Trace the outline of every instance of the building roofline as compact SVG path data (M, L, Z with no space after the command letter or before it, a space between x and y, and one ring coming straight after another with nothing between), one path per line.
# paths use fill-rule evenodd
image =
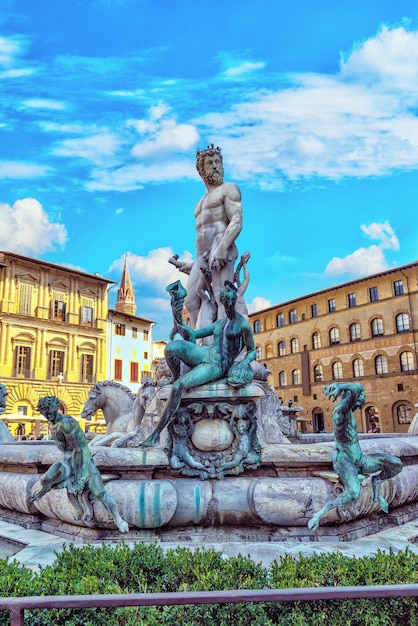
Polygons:
M117 310L114 308L109 308L107 312L123 316L126 318L139 320L147 322L152 324L156 324L156 322L147 318L140 316L124 312Z
M6 251L0 251L0 266L5 266L6 255L14 258L41 265L46 265L52 268L57 269L68 272L73 274L75 273L82 276L97 279L97 280L111 284L116 284L116 282L110 279L104 277L98 274L92 274L84 271L58 264L31 257L29 257L12 252Z
M391 268L382 272L365 276L351 281L349 281L320 290L280 303L276 304L264 309L259 310L249 314L251 317L259 314L264 313L299 302L303 300L343 288L370 280L374 278L376 279L380 277L394 273L417 266L418 266L418 260L411 263L401 266L395 268Z

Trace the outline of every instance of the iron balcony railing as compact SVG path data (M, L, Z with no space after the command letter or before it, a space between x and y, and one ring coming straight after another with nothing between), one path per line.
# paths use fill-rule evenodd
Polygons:
M102 595L54 596L13 597L0 598L0 610L9 610L11 615L11 626L24 626L24 609L74 609L104 607L113 608L131 606L161 606L215 604L231 604L253 602L297 602L304 601L362 599L408 597L418 597L418 584L404 585L364 586L346 587L299 588L256 590L241 590L153 593Z

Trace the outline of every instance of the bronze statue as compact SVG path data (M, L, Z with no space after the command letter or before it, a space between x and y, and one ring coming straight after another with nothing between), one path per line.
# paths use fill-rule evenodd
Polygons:
M259 464L259 447L258 442L255 451L253 441L256 430L256 421L254 417L255 407L254 401L250 401L247 405L241 405L238 410L238 418L232 413L230 420L230 427L237 440L237 444L235 452L231 460L223 463L220 467L220 476L224 475L226 471L233 468L237 468L238 472L242 472L244 469L241 462L245 461L248 467L251 463L254 468Z
M218 380L227 375L235 360L242 351L246 350L246 355L239 363L238 371L234 371L234 384L238 386L237 377L246 384L252 380L253 374L250 363L255 359L256 355L251 327L246 319L236 311L235 306L237 298L237 292L231 283L227 283L220 294L220 300L226 312L226 317L202 329L193 330L182 321L176 323L177 331L185 339L172 341L165 347L165 357L173 377L173 385L161 418L153 433L141 444L145 446L152 446L158 442L159 436L164 427L169 424L180 405L182 393L197 386ZM197 345L195 340L212 335L214 340L211 345ZM181 362L191 369L180 376Z
M113 518L120 532L124 533L129 531L128 525L120 516L115 500L106 490L101 475L94 462L84 433L75 418L58 412L60 403L57 397L47 396L40 399L38 403L38 411L48 419L51 434L58 448L64 455L63 460L55 463L41 476L39 486L34 489L31 500L36 501L51 490L55 488L66 488L70 500L74 505L78 513L78 519L90 521L93 517L92 501L99 500Z
M171 437L172 447L170 459L170 467L177 470L185 466L205 471L204 465L193 458L187 446L188 439L192 435L194 427L193 423L187 410L179 410L177 416L168 426L168 430Z
M373 500L379 503L381 509L386 513L388 512L388 503L380 493L381 482L394 477L401 471L403 466L400 459L387 453L364 454L360 448L356 421L352 412L363 406L365 401L365 393L362 385L355 383L336 382L323 388L323 393L334 402L340 398L332 413L335 443L335 451L333 459L333 468L339 476L344 489L336 498L327 502L310 520L308 524L308 528L316 530L323 516L331 509L357 500L361 492L361 484L366 476L372 475Z

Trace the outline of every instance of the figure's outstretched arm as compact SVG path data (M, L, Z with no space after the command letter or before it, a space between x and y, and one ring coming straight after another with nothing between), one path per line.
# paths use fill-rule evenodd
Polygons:
M322 391L327 398L334 401L345 392L353 393L352 397L358 400L363 400L361 404L365 403L364 402L364 389L362 385L358 383L348 382L335 382L330 385L324 387Z
M194 330L194 335L196 339L212 335L214 331L215 325L217 323L214 323L209 326L202 328Z
M176 254L169 258L169 263L170 263L175 266L178 270L188 275L189 275L193 266L193 262L179 261L179 256Z

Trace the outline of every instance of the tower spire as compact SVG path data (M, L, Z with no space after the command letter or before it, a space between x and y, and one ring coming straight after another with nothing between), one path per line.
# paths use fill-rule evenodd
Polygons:
M135 315L136 311L135 296L130 277L127 260L127 255L125 255L124 269L123 270L120 286L118 290L117 298L117 302L115 306L115 310L128 314Z

